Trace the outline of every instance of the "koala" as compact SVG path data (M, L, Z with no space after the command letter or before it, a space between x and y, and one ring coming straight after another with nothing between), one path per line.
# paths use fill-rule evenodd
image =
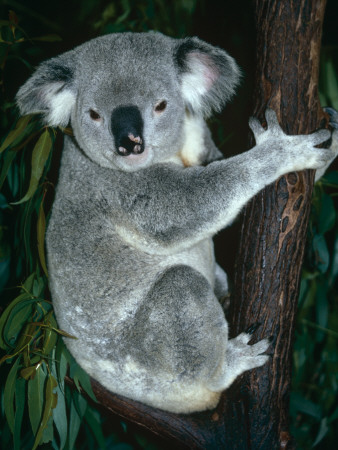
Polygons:
M22 114L38 113L46 125L65 127L70 124L74 136L65 136L59 178L46 237L50 289L59 326L79 339L64 339L70 351L84 369L110 391L161 409L177 413L187 413L215 408L222 392L243 372L264 365L270 340L264 339L250 346L250 330L232 339L228 339L228 325L219 301L228 291L227 275L215 262L212 236L231 223L246 203L263 188L288 172L325 167L338 151L337 132L333 137L333 146L329 150L314 147L331 138L328 129L304 136L288 136L281 130L274 111L266 110L267 130L255 118L249 121L257 143L251 150L225 160L213 142L205 121L213 112L221 110L234 93L240 77L239 67L228 53L197 38L172 39L156 32L111 34L99 37L42 64L17 93L17 103Z

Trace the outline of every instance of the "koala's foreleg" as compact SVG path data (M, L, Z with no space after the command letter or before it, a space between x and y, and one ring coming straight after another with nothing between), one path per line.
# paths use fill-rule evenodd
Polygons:
M126 183L121 188L119 203L121 207L120 220L124 221L116 229L125 241L147 252L167 254L178 252L191 247L214 234L232 222L246 203L263 188L276 180L282 175L289 172L323 167L334 156L332 150L314 147L329 139L331 134L327 129L308 135L287 136L278 125L276 114L270 109L266 113L268 127L266 131L256 119L251 119L250 124L256 138L256 146L249 151L226 160L213 162L205 167L192 167L181 169L168 165L157 165L136 173L126 174L119 184Z

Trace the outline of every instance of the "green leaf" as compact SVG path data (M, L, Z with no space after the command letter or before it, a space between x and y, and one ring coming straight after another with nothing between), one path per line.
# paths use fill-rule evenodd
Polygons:
M18 340L17 341L15 349L14 348L14 353L12 353L11 357L20 352L33 340L34 336L38 333L39 329L35 324L32 324L28 322L21 330L20 336ZM11 323L9 319L8 323ZM7 328L7 323L6 325Z
M19 303L28 299L31 299L31 295L27 293L22 293L24 294L20 294L16 299L14 299L2 314L0 318L0 347L4 349L6 351L9 347L5 341L4 334L4 328L7 321L14 307Z
M335 240L333 247L333 254L330 271L330 276L332 280L337 276L338 276L338 233L336 233Z
M36 298L41 297L44 290L46 286L46 283L44 279L36 274L36 277L33 282L32 289L32 293Z
M42 419L34 443L33 450L35 450L39 444L42 439L44 431L48 424L49 419L52 414L52 409L56 407L57 401L57 397L56 393L53 393L53 389L57 387L57 383L54 377L49 373L47 380L45 390L45 402Z
M15 412L14 435L14 450L21 450L21 431L22 421L24 410L26 395L25 397L26 383L24 379L21 378L16 380L15 391L15 404L16 408Z
M319 431L316 438L314 443L313 443L312 447L315 447L325 436L328 433L329 429L327 421L327 417L326 417L321 420Z
M329 253L327 245L324 237L325 236L317 234L319 235L315 235L312 243L314 251L315 251L316 259L316 265L318 269L321 273L325 273L327 271L329 264Z
M57 42L62 41L62 39L59 35L55 34L49 34L42 36L38 37L34 37L30 39L33 41L52 42Z
M23 285L23 287L27 292L31 292L33 287L33 285L36 275L36 273L34 272L26 279Z
M59 338L56 346L55 353L55 359L56 371L60 385L62 383L66 375L68 366L68 356L67 352L69 353L67 350L63 341L61 338Z
M32 118L32 115L27 115L25 116L20 118L18 121L14 130L11 130L5 139L0 148L0 153L10 146L12 143L24 133L25 129L29 122Z
M12 151L8 151L5 155L3 160L2 167L0 175L0 190L6 178L10 167L16 155L16 152Z
M333 60L334 59L329 59L326 64L326 80L327 84L326 85L328 98L330 98L333 107L337 109L338 107L338 87L337 74L334 67Z
M334 186L338 186L338 171L332 171L334 172L330 172L324 175L320 180L323 184L333 185Z
M18 357L15 362L12 366L7 378L4 390L4 408L7 422L13 434L14 432L15 419L14 404L14 398L15 394L16 382L20 365L20 357Z
M61 450L65 447L67 440L67 430L68 426L66 410L66 406L64 394L60 388L60 386L56 386L56 391L58 398L57 404L53 412L53 419L60 438L60 450ZM64 390L64 382L62 382L61 386Z
M20 376L26 380L33 379L36 375L37 370L36 365L34 365L32 366L26 367L20 371Z
M28 190L26 195L19 201L12 204L17 205L27 201L32 197L36 190L44 169L46 163L52 147L52 142L50 134L47 127L40 137L33 150L32 155L32 167L30 183Z
M99 412L95 410L88 404L84 417L97 441L99 449L104 449L106 448L104 436L102 430L101 421Z
M296 392L292 392L290 397L290 401L292 405L291 407L297 411L311 416L317 419L320 419L321 415L321 410L320 406L302 396L302 395Z
M35 377L28 382L28 398L29 416L32 429L34 437L36 435L39 425L42 419L42 415L44 400L44 387L47 375L42 365L40 365L36 371Z
M13 308L9 316L4 328L4 339L9 343L12 339L16 339L18 335L27 321L31 320L32 307L32 303L36 302L32 299L21 302Z
M44 245L45 239L46 221L43 206L43 202L41 202L37 223L37 240L38 252L41 266L43 270L47 277L48 277L48 272L46 264L45 253L45 249Z
M321 198L321 203L320 214L318 220L318 224L319 234L323 234L332 229L335 223L336 215L334 204L332 197L324 193Z
M52 441L54 436L53 423L53 419L52 414L49 418L49 419L46 426L43 431L42 437L40 441L40 444L45 444ZM56 392L55 395L57 395Z
M80 384L82 387L92 400L97 401L92 389L89 375L74 361L74 362L70 367L70 377L73 379L76 386L79 392L81 392Z
M87 406L87 402L78 392L74 391L72 394L72 399L70 409L69 432L69 436L68 447L71 449L75 448L75 442L78 434L82 419L85 413Z

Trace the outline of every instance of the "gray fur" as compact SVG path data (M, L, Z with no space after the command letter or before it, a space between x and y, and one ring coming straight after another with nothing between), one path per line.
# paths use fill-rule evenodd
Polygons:
M320 131L308 136L288 136L283 133L273 112L267 111L267 131L254 119L250 123L256 139L256 146L248 152L222 161L203 119L214 110L219 110L234 92L239 76L237 65L228 54L197 39L174 40L157 33L139 34L124 33L108 35L92 40L69 52L42 64L17 94L17 101L22 113L42 113L46 123L65 126L70 121L75 137L66 136L57 190L47 233L48 264L53 302L59 326L79 339L66 340L68 347L81 366L109 390L162 409L185 413L215 407L221 393L241 373L265 363L269 357L264 354L269 344L267 340L248 346L250 335L244 333L228 342L228 326L218 299L227 295L227 277L214 260L212 236L231 222L250 199L265 186L287 172L323 166L334 157L332 151L313 147L330 138L330 131ZM144 152L121 157L117 151L111 125L112 112L123 106L131 106L141 114ZM165 99L167 106L162 112L155 109ZM334 148L337 153L337 131L334 137Z

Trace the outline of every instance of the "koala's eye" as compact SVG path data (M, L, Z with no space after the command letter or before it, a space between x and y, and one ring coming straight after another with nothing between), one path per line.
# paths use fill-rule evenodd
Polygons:
M90 109L89 113L91 118L92 119L96 121L97 121L101 120L101 116L95 111L91 109Z
M156 104L155 109L154 107L155 112L159 112L159 113L164 111L166 108L167 104L168 103L164 100Z

